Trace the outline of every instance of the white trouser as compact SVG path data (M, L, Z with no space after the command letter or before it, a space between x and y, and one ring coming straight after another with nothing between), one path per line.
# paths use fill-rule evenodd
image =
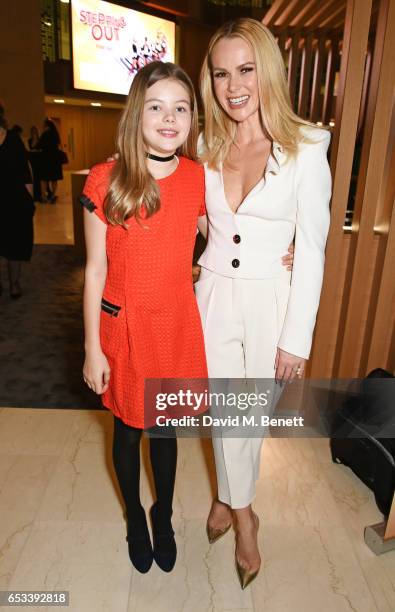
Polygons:
M270 279L236 279L219 275L202 267L199 279L195 286L195 291L201 317L204 334L209 378L236 378L273 379L275 371L274 366L277 347L285 315L290 287L289 283L290 273L285 270L280 278ZM259 474L262 437L227 437L218 433L213 439L213 444L217 475L219 500L235 508L243 508L249 505L255 496L255 484Z

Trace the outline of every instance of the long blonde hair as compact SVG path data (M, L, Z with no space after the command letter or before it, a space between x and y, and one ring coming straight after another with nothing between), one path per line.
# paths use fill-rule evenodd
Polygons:
M258 85L261 123L269 138L281 145L287 156L295 156L300 141L311 142L309 138L301 134L300 127L305 126L318 127L313 124L297 116L292 109L287 82L284 63L279 48L273 35L262 23L250 18L241 18L223 24L212 37L202 67L200 77L200 88L205 111L204 150L201 156L201 160L208 163L209 167L215 168L226 159L236 134L237 124L224 111L216 98L214 91L211 58L214 46L223 38L241 38L252 47L255 59Z
M146 159L146 149L143 138L142 127L142 118L146 93L149 87L161 80L172 79L181 83L186 89L189 94L192 114L190 132L186 141L178 150L178 154L192 159L196 159L198 127L197 102L192 82L184 70L172 63L152 62L139 71L134 78L118 128L116 146L118 157L113 170L109 190L105 201L104 210L109 223L127 228L126 220L133 216L138 220L141 216L141 211L143 206L147 217L151 216L160 209L160 197L158 185L148 170Z

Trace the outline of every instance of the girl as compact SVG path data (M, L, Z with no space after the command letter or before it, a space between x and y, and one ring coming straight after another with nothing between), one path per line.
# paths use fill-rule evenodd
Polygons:
M209 228L207 247L199 262L203 269L195 288L203 324L209 376L216 378L226 377L289 380L302 374L309 355L323 277L324 252L329 223L329 203L331 192L331 179L326 154L329 142L329 133L297 117L291 107L283 61L274 37L260 22L247 18L243 18L223 25L211 39L201 74L201 90L206 113L203 159L206 173L206 200ZM213 502L207 525L209 539L212 543L228 530L234 517L236 521L236 563L241 585L244 589L258 573L261 561L257 544L258 519L251 507L258 475L262 438L215 437L213 441L218 484L218 499ZM292 277L281 265L281 254L295 236L295 256Z
M145 513L140 501L139 488L140 464L139 447L142 430L148 422L144 420L144 383L146 378L207 378L202 330L191 279L191 266L198 216L204 214L204 170L195 162L197 131L197 104L191 81L182 69L170 63L153 62L140 71L134 79L119 126L117 140L118 160L93 166L87 179L82 196L84 211L87 254L84 295L85 342L86 356L83 373L88 386L103 397L103 404L114 413L113 462L126 507L129 554L134 566L141 572L149 571L153 558L164 572L172 569L176 559L176 546L171 521L177 450L175 438L150 438L150 453L157 499L151 511L154 546L152 550Z
M94 166L87 179L81 200L84 208L87 255L84 295L85 344L86 356L83 373L88 386L103 397L103 404L114 413L113 462L126 507L129 554L133 565L141 572L149 571L153 558L164 571L172 570L176 559L176 546L171 521L177 450L175 438L150 438L150 453L157 499L151 511L153 530L153 550L150 540L145 513L140 501L139 489L140 461L139 448L142 429L151 423L144 411L144 383L147 378L207 378L203 335L191 277L192 258L198 218L205 215L204 169L195 162L198 124L196 99L190 79L182 69L170 63L152 62L140 71L134 79L118 129L116 160Z

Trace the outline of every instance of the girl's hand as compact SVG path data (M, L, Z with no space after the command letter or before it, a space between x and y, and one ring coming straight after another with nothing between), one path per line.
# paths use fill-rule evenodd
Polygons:
M277 352L275 362L275 376L276 382L290 382L297 376L299 379L303 377L306 360L300 357L291 354L277 347Z
M286 266L287 271L292 271L293 267L294 253L294 245L295 244L291 243L288 249L288 254L282 257L282 262L283 266Z
M99 351L92 354L87 353L85 359L83 370L83 377L85 382L91 390L100 395L107 391L109 385L110 375L110 368L106 357L103 352Z

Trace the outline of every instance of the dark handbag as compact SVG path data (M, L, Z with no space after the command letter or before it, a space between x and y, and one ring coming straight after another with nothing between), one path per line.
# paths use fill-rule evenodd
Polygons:
M68 157L66 152L61 149L58 150L59 156L59 160L62 165L68 164L69 162Z
M351 468L358 478L373 491L378 508L386 517L389 513L395 489L395 439L391 437L381 437L372 433L372 424L377 431L393 431L394 415L395 409L393 391L394 379L391 374L381 369L375 369L362 382L360 395L345 402L335 416L332 426L332 434L330 442L332 460L337 463L341 463ZM385 391L385 386L380 387L379 379L388 379L389 393ZM375 379L377 380L377 385L368 384Z

